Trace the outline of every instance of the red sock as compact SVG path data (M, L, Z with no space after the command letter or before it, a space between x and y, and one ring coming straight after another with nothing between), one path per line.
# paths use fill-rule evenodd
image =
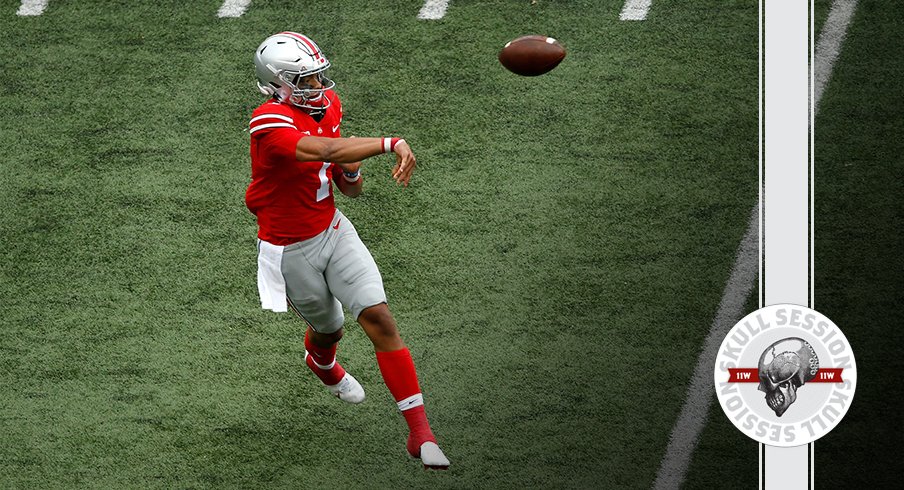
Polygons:
M408 349L404 348L399 350L387 352L376 352L379 367L385 383L396 401L409 427L410 432L406 447L411 456L419 457L420 447L425 441L437 442L432 432L424 410L423 401L414 364Z
M304 341L307 353L305 361L308 366L321 380L325 385L334 385L340 382L345 375L345 371L339 363L335 361L337 347L336 343L327 348L316 346L310 339L309 335L306 333Z

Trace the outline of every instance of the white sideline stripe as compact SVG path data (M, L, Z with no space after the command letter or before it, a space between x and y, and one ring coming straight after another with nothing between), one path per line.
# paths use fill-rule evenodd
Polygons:
M620 15L620 20L645 20L652 2L652 0L626 0L626 1Z
M252 0L225 0L218 11L217 16L221 18L237 18L242 16L250 4Z
M657 489L679 488L683 484L692 455L706 421L713 397L712 386L714 363L721 342L728 331L742 316L744 304L752 289L757 274L759 255L757 250L759 230L759 202L752 209L747 230L739 246L736 259L710 330L698 358L684 404L674 427L653 487ZM836 61L858 0L834 0L828 18L821 30L814 54L814 112L818 111L820 102Z
M435 20L443 18L448 7L449 0L426 0L417 17L418 19L427 20Z
M22 0L21 4L17 12L17 16L40 16L46 8L49 0Z

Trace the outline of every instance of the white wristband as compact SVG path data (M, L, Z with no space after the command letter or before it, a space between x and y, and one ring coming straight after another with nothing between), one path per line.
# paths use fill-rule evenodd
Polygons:
M350 175L349 173L343 172L343 176L344 180L350 183L353 183L357 182L360 178L360 171L359 171Z
M382 145L383 153L393 152L395 147L400 143L406 142L401 138L396 137L392 138L382 138Z

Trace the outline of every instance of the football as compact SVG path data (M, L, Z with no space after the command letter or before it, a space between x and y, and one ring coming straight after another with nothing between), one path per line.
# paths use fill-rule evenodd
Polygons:
M550 37L539 35L528 35L520 37L509 42L503 47L498 56L500 63L507 69L516 74L524 76L536 76L544 74L552 70L564 59L566 52L562 45L556 40Z

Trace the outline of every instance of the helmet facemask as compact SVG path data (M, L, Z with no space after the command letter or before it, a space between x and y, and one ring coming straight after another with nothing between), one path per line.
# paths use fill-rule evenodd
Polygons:
M325 92L335 87L335 82L325 76L326 67L323 70L316 73L299 73L283 72L278 75L291 89L292 92L289 98L289 102L299 107L313 111L325 111L331 104L330 98L324 96ZM312 88L306 85L303 80L313 74L315 74L321 86L320 88Z

